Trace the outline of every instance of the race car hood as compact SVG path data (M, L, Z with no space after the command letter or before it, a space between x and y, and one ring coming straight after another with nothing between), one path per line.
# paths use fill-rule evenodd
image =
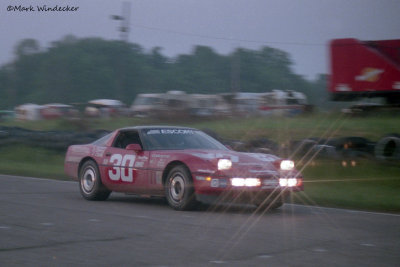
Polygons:
M215 151L194 150L190 151L185 151L192 156L205 160L211 163L216 169L216 165L219 159L228 159L232 161L232 168L223 172L227 174L232 173L238 174L239 173L250 175L274 174L278 171L273 163L280 159L273 155L268 154L256 153L248 153L238 152L230 150L225 151L217 150Z

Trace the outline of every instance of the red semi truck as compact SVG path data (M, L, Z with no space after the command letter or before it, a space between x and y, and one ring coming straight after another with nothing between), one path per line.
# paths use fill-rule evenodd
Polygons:
M388 40L362 41L355 39L335 39L330 42L331 74L329 88L332 100L337 101L353 101L365 97L383 97L388 105L400 105L400 40Z
M361 41L356 39L334 39L330 43L331 75L329 85L329 90L331 95L331 99L335 101L352 101L367 97L380 97L385 99L385 104L381 105L375 104L361 104L353 105L348 111L355 113L383 110L391 111L400 109L400 39L396 40ZM378 141L375 147L375 155L377 159L384 160L400 160L400 135L396 134L388 134Z

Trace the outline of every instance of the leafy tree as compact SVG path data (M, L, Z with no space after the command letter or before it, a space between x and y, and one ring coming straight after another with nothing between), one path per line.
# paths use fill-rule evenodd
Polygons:
M17 44L14 50L15 55L19 58L26 55L30 55L36 53L37 53L40 51L40 47L39 42L33 39L24 39Z
M227 55L221 55L215 52L212 48L204 46L195 46L191 54L180 55L175 58L168 58L163 55L161 47L156 47L146 53L140 45L119 41L110 41L97 38L78 39L74 35L69 35L54 43L46 50L41 49L39 43L33 39L24 39L15 46L16 60L0 68L0 108L11 108L19 104L30 102L41 104L57 102L68 103L83 103L96 98L109 98L118 99L129 105L138 93L148 93L165 92L171 90L181 90L190 93L220 93L236 91L251 92L264 92L276 89L293 90L305 92L314 102L325 92L324 85L326 79L322 76L317 81L311 82L292 72L292 63L289 55L285 52L274 48L264 47L259 50L238 49Z

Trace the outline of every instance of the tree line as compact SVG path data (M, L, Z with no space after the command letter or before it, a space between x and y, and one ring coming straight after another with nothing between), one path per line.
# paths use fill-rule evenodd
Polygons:
M118 99L127 104L131 103L138 93L154 93L179 90L189 93L198 93L211 94L233 92L266 92L275 89L300 91L306 94L313 105L326 98L326 75L320 75L316 81L308 81L291 70L292 63L289 54L281 50L265 46L257 50L239 48L227 55L218 54L212 48L204 46L195 46L190 54L184 54L171 58L164 56L159 46L147 51L137 44L96 38L87 38L79 39L70 35L52 43L49 48L43 49L37 40L25 39L16 44L14 51L16 59L0 68L0 109L11 109L17 105L25 103L43 104L56 102L69 104L74 103L84 103L91 99L102 98Z

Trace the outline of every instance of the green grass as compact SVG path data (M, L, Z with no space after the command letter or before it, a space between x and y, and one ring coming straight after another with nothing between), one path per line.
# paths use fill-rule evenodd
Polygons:
M293 117L274 117L243 119L233 119L218 121L195 122L192 126L200 128L210 128L216 131L224 137L235 139L242 139L246 140L259 137L266 137L279 142L283 143L288 140L292 140L312 137L327 138L331 137L358 136L364 137L373 140L377 140L387 133L400 133L400 117L389 116L381 117L351 117L347 115L339 114L316 114L318 115Z
M284 143L288 140L293 140L311 137L327 138L332 137L355 136L361 136L376 141L388 133L400 133L400 116L396 114L392 115L385 114L378 116L354 117L338 113L329 114L321 113L294 117L267 117L245 118L209 119L189 119L177 121L172 119L168 121L163 121L145 118L119 118L97 119L71 120L55 120L31 122L27 121L20 122L16 121L2 122L0 126L14 126L36 130L84 130L99 129L112 130L123 127L139 125L161 124L178 125L193 127L202 129L207 128L215 131L220 135L225 138L247 140L255 138L264 137L274 140L280 143Z
M64 173L64 153L36 147L31 147L20 145L14 145L12 146L0 147L0 173L5 174L35 177L40 177L56 179L68 179Z
M367 210L400 212L400 170L399 166L382 164L377 162L364 160L357 163L356 167L351 167L349 163L347 167L343 167L341 162L337 161L322 161L316 162L314 166L308 166L304 168L303 173L305 180L305 191L296 195L295 203L306 204Z

